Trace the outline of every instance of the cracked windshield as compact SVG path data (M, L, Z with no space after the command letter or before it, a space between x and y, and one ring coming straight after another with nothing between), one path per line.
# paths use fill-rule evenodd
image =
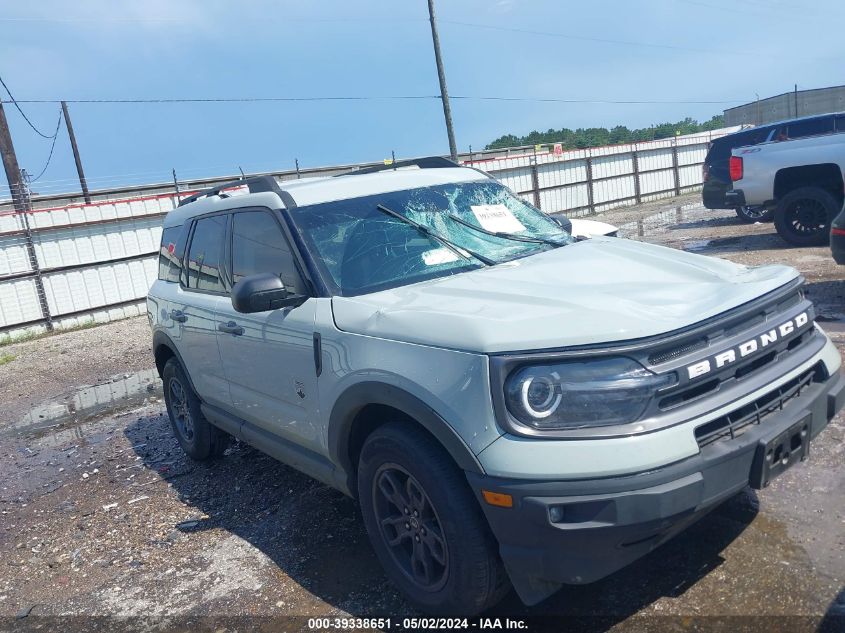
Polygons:
M351 295L385 289L500 263L569 244L574 240L558 223L513 194L505 186L487 182L467 182L393 192L293 209L292 215L313 257L340 294Z

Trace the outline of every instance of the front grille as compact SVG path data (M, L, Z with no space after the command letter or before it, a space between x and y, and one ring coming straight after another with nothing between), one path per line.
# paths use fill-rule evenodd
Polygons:
M768 416L777 411L783 410L784 406L791 400L800 396L802 392L813 382L824 379L824 369L822 365L818 365L748 404L730 413L715 419L695 429L695 436L699 446L703 447L721 439L732 439L744 433L751 425L760 424Z
M751 375L777 361L785 359L788 354L796 349L816 334L813 326L788 341L785 346L782 344L772 351L726 369L704 382L692 382L683 388L673 391L660 399L658 405L661 410L669 410L675 407L689 403L719 389L721 385L727 381L739 380Z

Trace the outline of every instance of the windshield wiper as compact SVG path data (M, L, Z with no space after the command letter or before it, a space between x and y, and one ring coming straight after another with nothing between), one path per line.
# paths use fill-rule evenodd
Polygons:
M488 266L496 265L496 261L462 246L457 245L433 231L426 226L415 221L379 203L376 207L380 212L393 217L411 226L423 235L437 241L454 253L464 259L469 259L468 255L478 260Z
M445 213L446 217L462 225L484 234L503 239L523 242L540 243L550 245L556 247L565 246L565 244L546 238L525 236L512 233L496 231L491 231L479 226L470 223L455 215L450 213Z

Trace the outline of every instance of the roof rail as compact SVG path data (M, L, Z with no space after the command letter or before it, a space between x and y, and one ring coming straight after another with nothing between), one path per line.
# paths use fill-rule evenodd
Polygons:
M201 198L216 195L226 196L224 190L237 187L247 186L250 193L269 192L273 192L281 195L281 190L276 180L273 176L268 176L257 176L240 179L224 183L215 187L204 190L190 196L181 200L178 205L180 207L195 201Z
M450 168L461 167L461 165L451 160L441 156L431 156L411 159L395 161L381 165L376 165L360 168L334 176L360 175L392 170L400 168L415 166L421 169Z

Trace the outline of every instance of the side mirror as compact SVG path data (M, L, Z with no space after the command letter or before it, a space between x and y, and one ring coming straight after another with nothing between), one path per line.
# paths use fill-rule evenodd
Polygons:
M236 311L242 313L253 313L298 306L305 302L307 297L290 293L285 287L280 277L271 273L261 273L243 278L234 285L231 295L231 302Z
M572 234L572 222L566 216L560 215L549 215L550 218L559 225L562 229L568 233Z

